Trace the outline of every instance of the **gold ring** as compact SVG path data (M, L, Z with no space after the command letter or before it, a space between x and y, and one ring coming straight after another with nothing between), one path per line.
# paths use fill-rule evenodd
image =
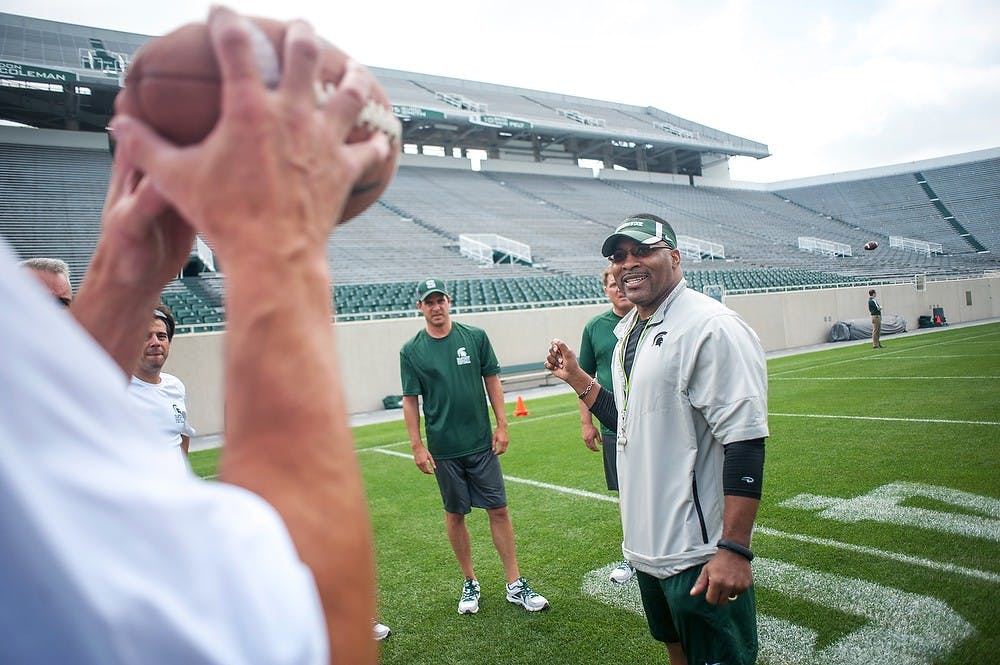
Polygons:
M729 601L734 601L738 599L738 594L732 594L734 595L729 595L728 598Z

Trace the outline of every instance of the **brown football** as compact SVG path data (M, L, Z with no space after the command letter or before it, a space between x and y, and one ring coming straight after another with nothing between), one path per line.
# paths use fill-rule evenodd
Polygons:
M863 247L864 250L870 251L875 249L879 246L877 242L872 240L865 243Z
M206 23L192 23L146 43L130 63L123 88L116 101L116 110L140 118L165 138L181 145L198 143L214 128L220 111L220 75ZM387 187L395 173L400 153L399 126L383 89L376 83L372 91L372 100L362 113L358 124L348 138L348 142L362 141L378 130L386 132L395 142L390 157L375 165L362 175L346 205L341 221L346 221L369 207ZM266 42L264 46L262 73L266 81L274 76L280 77L280 63L287 24L273 19L251 18L273 49L273 55L268 54ZM343 77L348 56L336 47L324 42L321 63L321 82L337 85ZM267 74L268 64L273 73L271 77Z

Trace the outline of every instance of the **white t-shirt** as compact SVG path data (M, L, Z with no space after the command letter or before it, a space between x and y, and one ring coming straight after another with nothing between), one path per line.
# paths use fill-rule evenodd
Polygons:
M147 443L152 433L127 399L125 375L82 328L31 277L15 267L7 245L0 239L0 591L0 663L72 663L77 664L328 663L328 648L323 614L313 576L300 560L281 517L258 495L224 483L203 481L164 460L171 452Z
M186 393L184 384L176 377L170 374L161 372L159 384L151 384L132 375L128 388L129 395L139 415L150 423L157 433L155 444L173 451L177 459L187 467L186 458L181 448L182 436L192 437L196 432L188 422L186 404Z

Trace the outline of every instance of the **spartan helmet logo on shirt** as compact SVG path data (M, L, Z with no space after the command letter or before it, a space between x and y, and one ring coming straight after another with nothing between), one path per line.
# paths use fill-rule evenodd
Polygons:
M465 347L461 347L457 350L456 365L464 365L471 364L471 359L466 351Z
M667 333L666 331L662 331L655 336L653 340L653 345L658 347L662 345L663 340Z

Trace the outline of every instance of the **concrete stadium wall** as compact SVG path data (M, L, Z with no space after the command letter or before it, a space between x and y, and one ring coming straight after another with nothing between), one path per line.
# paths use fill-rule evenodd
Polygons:
M58 130L40 129L0 125L0 143L41 146L46 146L102 150L108 150L108 139L105 133Z
M606 168L601 170L600 177L605 180L613 181L632 182L638 182L660 184L685 185L689 185L689 177L686 175L659 173L640 171L632 171Z
M867 317L867 286L847 288L729 296L724 300L758 332L766 352L825 343L832 325L837 321ZM382 397L401 392L398 371L398 349L422 327L422 318L337 323L338 354L347 392L348 409L353 413L380 409ZM603 305L455 315L454 319L487 329L501 363L506 366L542 362L550 339L558 336L577 348L585 321L606 309ZM899 314L906 318L908 330L916 329L919 315L930 314L933 306L943 307L949 323L960 323L1000 317L1000 276L964 280L929 282L921 293L911 284L875 286L886 314ZM166 370L180 377L187 385L189 414L200 435L222 432L223 423L222 347L225 333L178 335L174 340Z

